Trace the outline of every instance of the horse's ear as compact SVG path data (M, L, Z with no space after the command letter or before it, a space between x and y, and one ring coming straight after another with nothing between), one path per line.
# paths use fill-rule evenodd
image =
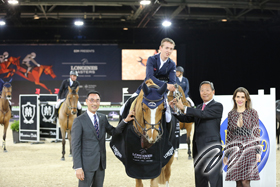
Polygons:
M73 92L71 91L73 90L69 87L71 86L68 86L69 93Z
M167 89L167 85L165 82L157 91L160 95L164 95L163 94L166 90Z
M0 80L3 84L5 82L0 78Z
M150 89L144 82L142 88L145 95L148 95L150 91Z
M12 81L12 77L9 81L10 84Z
M79 90L79 85L76 89L77 94Z

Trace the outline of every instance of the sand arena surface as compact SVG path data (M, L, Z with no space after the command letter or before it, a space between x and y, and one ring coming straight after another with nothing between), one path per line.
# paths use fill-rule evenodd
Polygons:
M51 139L46 139L44 144L39 144L23 143L13 144L12 133L9 127L8 131L6 144L8 152L4 153L1 148L0 155L0 187L78 187L78 181L72 168L72 157L68 157L69 153L69 142L66 143L66 154L65 161L61 161L62 143L51 143ZM170 183L170 187L194 187L193 161L188 159L187 150L179 150L179 159L173 161ZM107 166L105 178L104 187L131 187L135 186L135 180L127 176L123 165L113 154L107 142ZM280 151L277 151L277 168L279 168L280 162ZM277 174L277 187L280 187L280 173L278 169ZM3 126L0 126L1 146L2 144ZM149 187L149 180L144 180L144 186ZM164 185L160 185L160 187L164 187Z

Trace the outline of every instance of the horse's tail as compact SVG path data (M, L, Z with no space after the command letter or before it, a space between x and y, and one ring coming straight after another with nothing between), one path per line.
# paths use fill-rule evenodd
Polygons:
M157 178L158 183L161 184L165 184L166 183L165 172L166 166L164 166L161 171L161 173Z

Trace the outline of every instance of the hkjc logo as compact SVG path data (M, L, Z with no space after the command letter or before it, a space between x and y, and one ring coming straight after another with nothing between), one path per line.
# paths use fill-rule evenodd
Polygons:
M29 102L25 103L27 104L22 105L22 114L24 118L24 121L23 122L27 124L31 124L34 123L34 119L33 121L35 114L35 107L37 107Z
M265 166L269 156L270 150L270 142L268 133L263 123L259 120L260 140L260 144L262 147L261 160L262 161L258 163L258 169L260 173L264 167ZM221 142L223 147L223 151L224 151L226 139L227 131L228 118L226 118L223 122L220 128ZM227 166L223 166L225 173L227 170Z
M54 110L54 105L42 104L41 107L41 114L43 118L42 121L47 122L52 122L53 120L54 114L55 108Z

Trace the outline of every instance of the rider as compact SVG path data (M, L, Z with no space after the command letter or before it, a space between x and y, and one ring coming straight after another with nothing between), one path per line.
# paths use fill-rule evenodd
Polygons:
M5 82L0 78L0 98L1 98L3 87ZM8 100L11 113L11 117L15 116L14 115L12 112L12 107L11 102L12 101ZM12 80L11 78L9 82L13 81Z
M189 101L192 107L194 107L194 103L193 102L190 98L188 94L189 92L189 82L187 78L185 77L183 77L184 69L183 67L179 66L177 66L176 71L176 83L181 86L184 92L185 96L187 100L188 101Z
M9 55L9 53L8 52L4 52L3 55L0 55L0 63L2 63L6 61L7 61L7 59ZM2 89L1 88L1 90L2 90Z
M27 66L27 70L26 71L25 76L28 77L28 73L31 71L32 67L30 64L30 60L31 61L37 66L40 67L40 63L39 65L34 59L36 57L36 53L32 52L33 53L29 54L23 59L22 64L26 65Z
M80 84L78 80L77 82L78 72L74 70L75 71L70 71L70 78L63 80L63 81L60 87L58 95L58 99L55 108L55 114L53 123L56 124L57 119L58 115L58 110L62 102L65 100L67 92L68 92L68 87L69 85L72 89L76 89ZM79 101L78 102L77 106L78 112L77 116L79 116L82 112L82 107Z
M176 66L174 61L169 58L174 49L175 45L175 43L172 39L168 38L164 38L161 42L161 44L159 48L161 53L149 57L147 61L146 68L146 77L144 81L144 84L147 79L152 79L154 83L160 87L165 83L167 83L167 89L170 91L175 91L175 87L174 85L176 82ZM138 88L136 92L132 94L131 98L135 98L140 92L142 88L142 83ZM124 111L127 102L121 107L120 112L121 116L122 115ZM166 122L170 122L171 118L171 115L169 120L168 118ZM170 112L168 106L166 112ZM166 115L167 118L168 117L170 115Z

